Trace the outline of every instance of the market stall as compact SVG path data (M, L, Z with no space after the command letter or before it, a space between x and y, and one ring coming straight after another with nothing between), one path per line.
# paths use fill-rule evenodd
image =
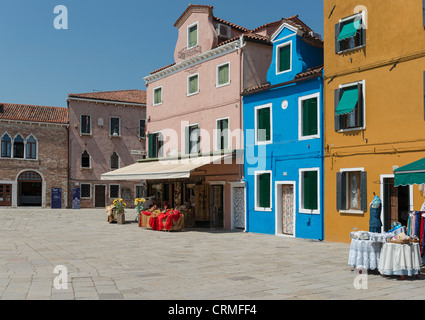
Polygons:
M156 206L152 206L149 210L145 211L141 211L139 222L139 226L152 229L158 231L176 231L184 229L184 215L179 211L172 208L171 209L165 206L163 210L159 210Z

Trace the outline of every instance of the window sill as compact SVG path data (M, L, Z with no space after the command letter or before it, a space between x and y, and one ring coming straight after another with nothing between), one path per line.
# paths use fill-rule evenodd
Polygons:
M192 93L187 93L187 97L192 96L199 94L199 91Z
M338 55L342 55L346 53L349 53L353 51L359 50L366 47L365 43L364 45L359 46L352 48L337 52L336 52Z
M320 210L315 210L303 209L299 209L299 213L302 214L313 214L320 215Z
M92 137L93 136L92 133L80 133L80 138L81 136Z
M110 139L115 138L120 139L123 137L120 135L116 136L112 135L109 135L109 136Z
M343 213L356 214L363 214L365 213L361 210L357 210L351 209L349 210L339 210L339 213Z
M254 211L267 212L272 212L272 208L267 208L255 207Z
M80 167L81 172L82 171L85 170L92 171L92 170L91 166L90 168Z
M227 86L231 84L230 80L228 83L218 84L217 83L216 88L219 88Z
M341 129L336 132L341 133L354 131L358 131L365 130L365 127L357 127L355 128Z

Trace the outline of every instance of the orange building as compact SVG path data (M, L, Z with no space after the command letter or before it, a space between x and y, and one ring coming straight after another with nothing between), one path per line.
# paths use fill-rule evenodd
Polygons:
M354 0L324 0L324 29L325 153L325 241L349 242L349 232L356 228L360 230L369 230L369 205L376 193L382 200L381 218L383 231L391 230L391 222L398 221L406 225L409 211L420 209L425 199L419 185L394 186L394 170L425 157L425 107L424 103L425 55L424 0L401 1L397 0L386 0L385 5L375 0L363 0L361 6Z

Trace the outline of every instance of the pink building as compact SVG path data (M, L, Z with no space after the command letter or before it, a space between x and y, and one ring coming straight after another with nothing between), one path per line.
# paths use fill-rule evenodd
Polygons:
M145 157L146 93L140 90L124 90L122 91L96 92L77 94L69 94L68 98L69 120L69 165L70 169L69 180L73 207L82 207L86 208L103 207L110 204L115 198L124 198L130 206L134 202L134 198L144 195L144 186L141 181L101 181L101 174L113 171L132 164Z
M242 106L241 92L245 89L264 84L272 56L272 45L269 41L269 37L279 25L280 21L273 22L253 30L248 29L213 16L213 7L205 5L189 5L174 25L178 30L178 37L174 52L174 62L153 72L144 78L147 89L147 140L148 159L133 167L117 172L117 178L128 179L147 179L148 195L154 195L159 203L166 200L173 207L181 207L186 215L185 226L200 225L226 229L245 228L245 195L243 177L243 160L239 155L243 155ZM198 164L187 164L187 158L197 161L202 161L202 167ZM154 167L155 162L163 165ZM226 155L226 160L220 158Z

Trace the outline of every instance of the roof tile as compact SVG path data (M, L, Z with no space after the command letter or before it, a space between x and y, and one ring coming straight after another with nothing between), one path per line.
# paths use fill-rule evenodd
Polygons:
M55 107L32 105L14 104L2 103L0 106L0 119L7 120L12 120L31 121L36 122L59 123L64 124L68 123L68 109L60 107Z
M88 99L101 100L115 102L133 103L142 104L146 104L146 91L138 90L119 90L117 91L91 92L89 93L69 94L68 97L73 98L79 98Z

